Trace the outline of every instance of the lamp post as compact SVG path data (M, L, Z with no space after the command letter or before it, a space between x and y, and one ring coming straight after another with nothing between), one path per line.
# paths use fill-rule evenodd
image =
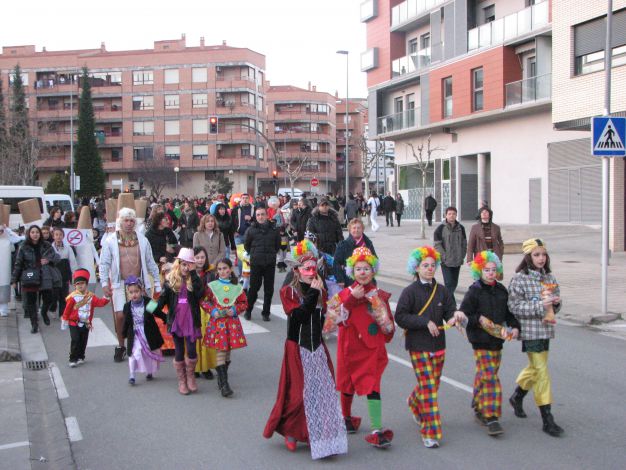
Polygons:
M345 50L338 50L337 54L345 55L346 59L346 81L345 124L345 161L344 165L345 177L345 203L347 203L349 195L349 172L348 174L349 166L349 134L348 130L349 110L349 89L348 85L349 81L349 67L348 69L349 60L348 62L349 51Z
M180 170L180 169L177 165L175 168L174 166L175 178L175 191L176 197L178 194L178 174Z

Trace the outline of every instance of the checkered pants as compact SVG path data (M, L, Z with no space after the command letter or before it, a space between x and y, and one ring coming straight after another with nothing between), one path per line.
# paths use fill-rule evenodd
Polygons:
M445 357L445 353L437 356L429 352L417 352L411 351L410 355L417 381L417 385L407 400L409 408L420 421L420 430L422 437L441 440L442 434L441 421L438 400L438 393Z
M501 361L502 352L480 349L474 351L474 357L476 365L473 392L472 407L481 414L484 418L499 418L501 415L502 391L498 373Z

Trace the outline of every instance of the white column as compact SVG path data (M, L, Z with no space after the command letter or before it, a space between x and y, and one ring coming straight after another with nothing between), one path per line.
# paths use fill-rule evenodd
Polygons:
M477 200L478 207L482 207L482 201L487 200L486 171L486 162L487 156L483 153L479 153L477 156Z

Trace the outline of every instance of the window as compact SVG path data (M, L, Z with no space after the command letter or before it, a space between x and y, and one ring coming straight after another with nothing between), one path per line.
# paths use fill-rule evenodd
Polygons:
M257 124L257 129L260 133L264 133L264 122L260 121L258 121Z
M154 80L153 77L153 71L133 71L133 85L142 85L153 84Z
M442 80L443 107L443 117L446 118L451 117L453 112L452 91L452 77L447 77Z
M446 159L442 160L442 180L447 181L445 180L450 180L450 161L449 159Z
M604 50L580 56L575 58L575 75L582 75L604 70ZM612 48L612 68L626 64L626 45Z
M428 49L430 46L430 33L426 33L420 36L420 49L425 50L423 49Z
M484 99L483 94L483 67L472 70L472 94L473 98L472 103L472 107L473 111L478 111L483 110L483 103Z
M164 98L165 105L165 109L179 109L180 103L180 96L178 95L165 95Z
M179 70L177 69L168 69L164 70L164 83L167 84L178 84L179 82Z
M192 159L195 160L207 160L208 158L208 145L193 145L192 152Z
M165 146L164 153L165 159L168 160L180 160L180 146L171 146L167 145L169 146Z
M259 96L257 100L257 105L256 109L259 111L263 111L264 99L262 96Z
M195 119L191 122L193 122L193 134L208 134L208 120L206 119Z
M254 106L256 102L256 98L255 94L251 93L247 92L249 93L245 93L241 94L241 104L244 105L249 105L247 104Z
M140 161L153 160L153 147L133 147L133 160Z
M165 121L165 135L179 135L180 133L179 129L180 121L178 120L167 120L169 121Z
M192 82L197 83L206 83L207 81L207 69L206 67L203 67L199 68L192 68Z
M242 144L241 149L241 156L254 156L255 154L256 148L254 145L246 144Z
M133 110L150 110L154 109L154 101L153 96L149 95L144 96L133 96Z
M113 86L122 86L122 72L94 72L90 74L90 83L92 87Z
M408 50L409 54L412 54L417 53L418 49L418 39L416 38L412 39L411 39L408 44Z
M264 150L265 150L263 146L259 146L258 149L258 158L261 160L265 159L264 158Z
M208 99L208 95L205 93L200 93L198 94L192 94L192 107L195 108L205 108L207 107Z
M154 135L154 121L137 121L133 123L133 135L137 136L144 135Z
M484 8L483 7L484 23L487 23L495 21L495 5L491 5Z
M111 148L111 161L113 162L117 162L121 161L122 155L122 149L117 148L113 148L112 150Z

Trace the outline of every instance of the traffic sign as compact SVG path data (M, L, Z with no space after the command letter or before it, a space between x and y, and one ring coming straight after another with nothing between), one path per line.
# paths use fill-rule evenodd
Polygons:
M83 235L80 230L79 230L74 229L67 232L66 238L70 246L78 246L82 244L84 238Z
M317 187L319 184L319 180L316 178L312 178L310 183L312 187Z
M593 117L591 122L592 136L592 146L591 150L593 156L626 156L626 148L624 143L626 142L626 118L620 117Z

